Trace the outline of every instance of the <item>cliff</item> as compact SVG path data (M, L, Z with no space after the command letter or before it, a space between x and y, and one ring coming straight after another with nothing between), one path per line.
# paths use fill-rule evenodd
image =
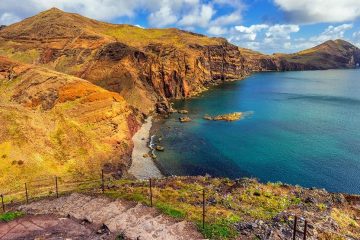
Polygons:
M51 9L7 27L0 32L0 54L18 60L41 65L57 71L83 78L106 89L120 93L129 103L145 113L154 110L155 103L161 103L159 108L166 108L168 104L167 99L187 97L192 96L206 89L208 85L217 84L228 79L236 79L243 78L247 73L242 62L238 48L223 39L213 38L176 29L142 29L134 26L109 24L89 19L76 14L65 13L57 9Z
M311 49L293 54L286 54L266 55L232 45L223 38L211 38L201 35L172 28L168 29L144 29L130 25L112 24L96 21L76 14L68 13L54 8L4 28L0 33L0 54L21 61L45 66L51 69L85 79L108 90L120 93L126 100L130 104L147 114L155 109L155 103L159 112L167 111L168 105L168 99L190 97L206 90L208 86L215 85L227 80L241 79L254 71L273 71L306 70L355 67L360 61L360 50L351 44L342 40L329 41Z
M72 173L85 174L98 173L98 169L104 167L119 176L125 174L128 167L131 162L130 158L132 149L131 137L137 130L141 121L141 115L130 106L126 102L119 94L111 92L96 86L87 81L40 67L19 63L0 56L0 170L0 185L3 191L7 188L13 189L24 185L19 179L29 181L36 177Z

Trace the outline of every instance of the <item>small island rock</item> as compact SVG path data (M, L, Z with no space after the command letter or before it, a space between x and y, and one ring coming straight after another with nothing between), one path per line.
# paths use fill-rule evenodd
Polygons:
M243 113L241 112L233 112L235 113L224 114L211 117L212 116L206 115L205 114L204 119L208 120L221 121L233 121L240 120L243 115Z
M164 151L164 147L159 145L157 145L156 148L157 151Z
M180 116L179 121L183 123L186 122L190 122L191 120L191 118L187 117L181 117Z
M188 114L188 111L186 110L178 110L178 113L183 114Z

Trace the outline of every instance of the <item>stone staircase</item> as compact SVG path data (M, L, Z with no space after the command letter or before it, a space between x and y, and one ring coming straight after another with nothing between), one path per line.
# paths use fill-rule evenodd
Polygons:
M96 225L102 226L106 226L111 233L118 234L122 234L126 239L143 240L192 240L203 239L202 235L198 232L193 224L185 221L180 222L173 219L160 213L156 209L140 204L132 203L119 200L114 200L104 197L98 197L83 195L84 194L73 193L73 194L55 199L49 199L31 203L26 205L20 206L18 209L27 213L36 215L41 214L50 214L74 218L78 220L84 220Z

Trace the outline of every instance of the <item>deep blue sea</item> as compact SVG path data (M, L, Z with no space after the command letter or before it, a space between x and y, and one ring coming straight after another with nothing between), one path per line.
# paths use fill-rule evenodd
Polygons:
M244 80L227 83L212 89L195 98L175 102L175 108L189 110L188 116L194 120L188 123L180 123L177 118L182 115L175 113L169 119L155 123L156 135L162 138L161 145L165 146L165 151L157 153L160 165L171 175L202 175L207 174L232 178L249 177L257 177L261 182L277 181L309 187L323 188L335 192L360 193L360 70L328 70L321 71L257 73ZM236 122L207 121L203 119L204 114L215 115L231 112L246 112L246 118Z

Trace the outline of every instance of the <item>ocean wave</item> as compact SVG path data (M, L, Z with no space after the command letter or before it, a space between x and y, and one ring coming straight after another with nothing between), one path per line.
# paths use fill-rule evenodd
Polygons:
M149 146L148 146L151 150L152 155L156 157L155 152L155 146L156 148L155 140L154 140L156 136L154 135L153 134L150 138Z

